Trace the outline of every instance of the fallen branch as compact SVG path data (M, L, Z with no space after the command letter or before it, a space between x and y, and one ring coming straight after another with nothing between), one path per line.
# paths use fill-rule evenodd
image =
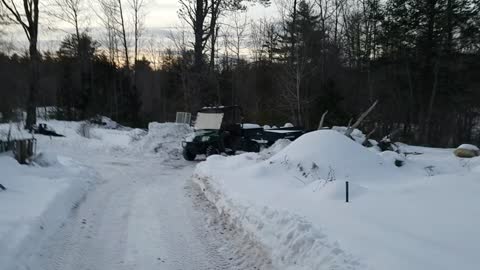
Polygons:
M392 138L393 138L401 132L403 130L400 128L394 129L391 133L384 137L382 139L378 144L378 146L381 150L382 151L393 151L397 152L398 151L398 147L392 142Z
M327 114L328 114L328 110L326 111L322 114L322 115L321 119L319 123L318 130L322 129L323 128L324 120Z
M377 99L364 113L361 114L361 115L355 123L354 123L351 127L349 123L349 126L345 133L346 136L350 137L352 133L361 123L375 107L377 105L378 101Z
M347 128L350 128L351 126L351 124L353 120L353 118L350 118L350 119L347 125Z
M362 144L363 146L367 146L368 147L372 146L369 140L370 140L370 137L374 134L377 129L377 126L375 126L374 129L367 134L363 143Z
M394 130L390 133L384 137L383 136L382 141L386 141L390 140L390 142L392 138L399 134L402 130L402 128L398 128Z

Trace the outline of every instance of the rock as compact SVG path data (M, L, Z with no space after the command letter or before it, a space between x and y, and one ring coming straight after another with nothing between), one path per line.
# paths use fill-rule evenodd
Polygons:
M467 144L463 144L458 147L454 151L455 156L462 158L471 158L476 157L480 155L480 149L477 147L473 145Z
M395 166L400 167L402 167L405 163L406 160L405 157L396 152L392 151L385 151L380 153L380 157L381 155L387 162L395 164Z

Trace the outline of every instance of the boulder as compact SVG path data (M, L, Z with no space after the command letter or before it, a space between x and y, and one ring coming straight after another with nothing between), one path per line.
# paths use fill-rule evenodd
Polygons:
M455 157L456 156L462 158L471 158L476 157L480 155L480 149L476 146L468 144L462 144L454 150Z

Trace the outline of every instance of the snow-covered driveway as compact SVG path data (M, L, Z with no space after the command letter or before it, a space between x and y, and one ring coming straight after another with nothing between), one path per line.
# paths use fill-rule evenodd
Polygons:
M96 170L100 175L101 181L72 214L71 218L53 238L45 243L36 269L88 270L157 269L230 269L231 259L218 252L220 243L212 226L206 224L203 209L194 206L194 192L190 180L194 165L178 161L163 164L154 157L116 157L106 154L93 156L76 156L79 160Z

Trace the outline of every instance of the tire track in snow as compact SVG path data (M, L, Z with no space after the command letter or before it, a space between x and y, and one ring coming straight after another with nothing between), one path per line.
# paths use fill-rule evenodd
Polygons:
M101 155L76 158L92 167L100 174L102 183L89 193L85 201L75 210L71 218L53 238L46 242L33 269L64 270L127 270L137 269L146 270L153 269L158 270L181 269L185 270L246 269L259 269L255 260L251 260L247 248L228 236L228 230L216 219L214 211L198 197L190 180L194 164L175 161L160 164L158 160L152 157L133 157L125 158Z

